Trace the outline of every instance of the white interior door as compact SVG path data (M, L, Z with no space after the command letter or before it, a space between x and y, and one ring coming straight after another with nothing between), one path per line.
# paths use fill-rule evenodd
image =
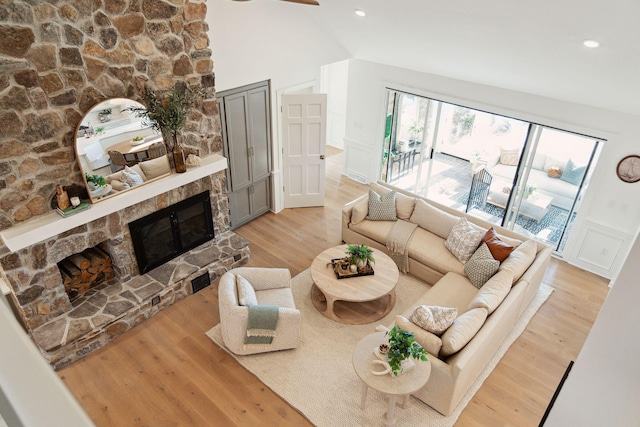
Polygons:
M325 165L327 98L326 94L282 95L282 126L284 189L284 208L324 206Z

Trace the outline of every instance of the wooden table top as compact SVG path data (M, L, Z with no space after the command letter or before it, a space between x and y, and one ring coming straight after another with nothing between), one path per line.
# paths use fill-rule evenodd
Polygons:
M375 274L366 276L337 279L330 260L337 258L342 258L346 256L347 245L341 245L326 250L315 258L311 266L311 276L316 286L324 293L332 296L339 300L354 302L363 302L375 300L391 292L397 284L399 276L399 271L394 261L382 251L373 249L373 254L375 261L373 266Z
M384 332L377 332L366 336L359 341L355 348L353 355L353 365L357 374L368 386L386 394L397 395L403 395L415 392L423 387L427 382L430 376L431 370L431 366L430 361L425 362L418 360L414 360L415 364L414 368L395 377L390 374L380 375L373 375L371 372L375 370L379 371L382 367L373 365L371 362L378 359L373 352L380 344L385 343L389 344Z
M132 154L147 150L154 143L162 141L162 138L159 134L157 137L144 142L144 143L137 145L132 145L130 140L123 141L112 145L106 148L107 151L117 151L123 154Z

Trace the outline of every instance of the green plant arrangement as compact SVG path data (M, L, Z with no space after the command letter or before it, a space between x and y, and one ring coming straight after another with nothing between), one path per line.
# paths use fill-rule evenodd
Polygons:
M167 151L173 153L174 166L177 173L186 172L186 167L183 149L180 144L178 137L179 133L185 126L189 112L207 92L204 88L191 88L185 83L178 83L162 96L158 95L155 91L147 86L143 88L142 100L146 107L130 107L123 110L134 113L138 118L142 118L143 125L150 126L162 134Z
M106 185L106 182L104 177L103 176L95 175L90 175L87 173L85 173L85 177L88 183L92 183L97 187L102 187Z
M402 366L402 362L410 357L417 360L427 361L428 353L422 346L415 341L415 337L413 333L404 330L395 325L392 329L386 332L386 336L388 336L389 348L387 352L388 362L392 370L393 375L396 376L401 372Z
M348 244L346 253L350 264L361 266L366 265L367 261L371 262L375 262L372 249L365 245Z
M526 186L523 195L524 195L524 199L528 199L536 194L537 188L535 185L529 185L531 186Z

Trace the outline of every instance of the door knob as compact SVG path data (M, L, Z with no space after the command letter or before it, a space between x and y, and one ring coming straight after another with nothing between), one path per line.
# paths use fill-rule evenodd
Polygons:
M325 159L325 155L320 155L320 159L323 160Z

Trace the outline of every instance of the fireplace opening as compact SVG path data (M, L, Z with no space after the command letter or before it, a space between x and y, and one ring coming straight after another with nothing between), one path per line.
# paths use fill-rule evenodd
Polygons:
M209 191L206 191L130 223L129 224L130 231L137 263L141 275L214 238L211 204Z
M86 249L80 253L74 254L64 259L57 264L61 274L65 290L71 302L91 288L95 287L102 283L114 278L115 274L112 264L111 256L106 252L97 246L95 247Z

